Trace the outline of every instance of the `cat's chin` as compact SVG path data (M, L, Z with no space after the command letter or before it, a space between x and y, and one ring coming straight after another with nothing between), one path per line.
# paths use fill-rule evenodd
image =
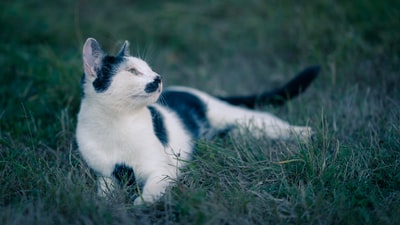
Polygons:
M162 92L163 88L163 87L162 83L161 83L156 91L153 92L149 94L150 99L151 98L154 98L154 102L156 102L159 98Z
M151 104L157 102L158 98L159 99L162 92L162 85L160 85L160 87L155 91L146 95L140 96L137 97L146 98L146 101L148 101L150 105Z
M159 98L161 94L162 91L160 87L159 90L158 90L149 97L153 100L155 100L151 102L153 103L156 102Z
M155 96L159 97L160 93L161 94L163 87L162 89L162 85L160 85L159 88L156 88L158 89L150 93L143 93L132 95L133 98L151 98Z

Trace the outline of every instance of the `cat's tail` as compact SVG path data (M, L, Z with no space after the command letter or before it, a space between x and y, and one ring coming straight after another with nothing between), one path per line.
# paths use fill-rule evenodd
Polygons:
M260 94L244 96L218 97L219 99L227 102L233 105L240 105L245 106L249 108L254 108L259 105L263 105L268 104L278 106L284 104L284 102L293 98L304 92L311 83L317 76L320 70L320 66L310 66L302 71L295 77L283 86L274 90L264 92Z

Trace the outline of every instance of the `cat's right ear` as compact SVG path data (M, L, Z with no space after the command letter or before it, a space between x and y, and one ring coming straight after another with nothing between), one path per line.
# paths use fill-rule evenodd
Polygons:
M104 58L105 54L100 45L94 38L88 38L85 43L83 47L83 54L84 70L86 75L90 75L92 77L97 77L97 73L96 72L101 66L102 59Z
M129 49L129 45L130 45L128 41L126 40L118 53L117 56L123 57L125 56L129 56L130 54Z

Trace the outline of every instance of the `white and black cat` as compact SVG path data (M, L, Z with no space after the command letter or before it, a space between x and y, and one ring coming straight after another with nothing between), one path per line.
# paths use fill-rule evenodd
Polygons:
M160 198L171 181L176 179L182 166L191 158L196 139L208 139L227 130L240 133L251 129L252 135L277 139L298 139L308 141L312 130L308 127L293 126L269 113L246 109L261 103L280 104L304 91L319 72L319 67L307 68L283 87L260 95L229 97L214 97L198 90L186 87L173 87L163 90L161 76L152 70L145 61L129 55L129 44L126 40L116 57L107 55L94 38L88 38L83 47L84 74L82 78L83 93L76 132L77 141L81 154L91 168L99 173L99 194L105 194L121 184L124 178L128 178L128 184L139 188L139 197L135 198L134 204L151 203Z

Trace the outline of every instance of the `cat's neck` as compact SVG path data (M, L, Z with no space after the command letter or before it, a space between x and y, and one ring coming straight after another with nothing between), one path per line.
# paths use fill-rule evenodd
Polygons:
M84 100L83 100L81 105L82 106L80 107L85 109L80 111L86 111L89 115L90 113L93 118L106 118L114 120L118 118L135 117L140 117L144 113L148 113L147 107L129 107L122 105L115 105L111 106L94 100L89 98L88 98Z

